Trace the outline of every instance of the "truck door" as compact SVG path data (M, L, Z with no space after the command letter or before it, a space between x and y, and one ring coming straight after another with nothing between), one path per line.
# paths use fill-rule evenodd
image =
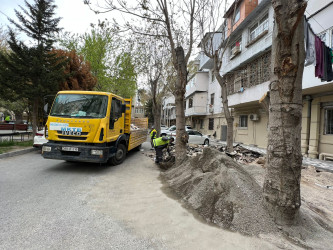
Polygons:
M119 135L124 133L124 118L122 110L122 100L119 99L115 97L112 97L110 113L109 128L107 136L108 137L108 141L115 141L119 136Z

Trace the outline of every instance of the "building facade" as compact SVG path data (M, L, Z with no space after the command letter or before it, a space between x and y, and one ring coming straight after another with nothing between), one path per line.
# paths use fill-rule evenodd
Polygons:
M263 148L267 148L268 122L268 106L267 97L269 89L271 66L271 51L274 20L274 12L270 0L253 1L249 0L243 0L234 2L225 15L227 30L222 30L229 39L223 59L223 65L220 72L227 84L228 100L234 119L234 141ZM314 158L326 159L333 156L333 81L323 81L315 76L315 64L304 67L303 84L302 153L307 156ZM226 140L226 123L222 109L221 88L212 73L213 61L201 52L200 65L197 79L188 87L186 95L186 108L187 120L195 128L205 134L214 135L216 139ZM325 0L309 0L305 15L314 33L329 47L333 48L333 22L330 17L330 13L333 13L333 2ZM223 37L217 32L218 39L213 40L218 44ZM199 81L205 73L206 84ZM237 9L234 16L233 9ZM206 112L203 111L206 105Z

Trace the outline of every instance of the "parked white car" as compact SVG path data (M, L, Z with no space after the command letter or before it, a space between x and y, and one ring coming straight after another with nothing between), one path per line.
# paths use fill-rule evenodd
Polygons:
M198 144L209 145L209 138L205 135L203 135L199 132L195 130L188 130L187 132L189 136L188 144Z
M169 128L167 126L163 125L160 126L161 132L163 130L167 130Z
M175 136L176 134L176 126L174 125L170 127L166 130L161 130L161 133L159 134L164 135ZM192 130L192 127L188 125L186 125L185 128L186 131L191 130Z
M42 147L43 144L48 142L49 141L45 138L44 133L44 128L43 130L39 130L34 137L33 147Z

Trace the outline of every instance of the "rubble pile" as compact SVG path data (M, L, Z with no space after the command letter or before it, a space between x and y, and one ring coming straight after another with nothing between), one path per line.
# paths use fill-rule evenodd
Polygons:
M230 153L226 152L226 146L210 146L204 145L188 144L187 147L187 156L192 158L203 153L204 148L209 147L217 150L224 153L236 161L242 164L246 164L255 163L264 166L265 164L265 157L259 153L257 152L252 151L241 146L239 144L234 147L234 152ZM175 146L173 145L169 146L170 154L174 156L175 154ZM154 159L155 155L154 151L152 151L146 154L146 155L152 159ZM168 154L165 149L164 156L167 159L169 155Z
M251 175L247 173L241 165L226 155L211 147L203 147L202 152L199 153L194 150L193 154L198 154L182 164L171 168L161 174L167 185L170 188L188 205L202 216L206 221L228 229L241 232L245 234L257 235L265 231L277 230L273 222L261 205L262 203L261 188ZM201 150L198 146L195 150Z

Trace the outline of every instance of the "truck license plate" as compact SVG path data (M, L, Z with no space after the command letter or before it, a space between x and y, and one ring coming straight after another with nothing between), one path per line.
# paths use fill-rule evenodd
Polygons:
M62 147L62 150L65 151L71 151L78 152L79 151L78 148L74 147Z

